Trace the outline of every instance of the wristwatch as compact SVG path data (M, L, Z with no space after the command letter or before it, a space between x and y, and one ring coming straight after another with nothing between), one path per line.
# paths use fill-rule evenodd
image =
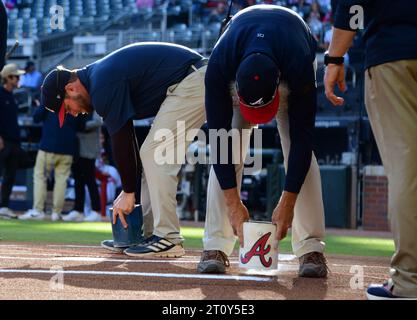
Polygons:
M344 57L333 57L328 54L328 52L325 52L324 59L324 63L327 67L328 64L332 64L341 65L344 63Z

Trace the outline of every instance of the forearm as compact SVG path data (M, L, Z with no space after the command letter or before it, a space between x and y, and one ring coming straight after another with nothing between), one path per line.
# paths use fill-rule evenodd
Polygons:
M119 172L121 178L123 191L127 193L133 193L136 189L138 166L137 160L135 154L134 145L133 126L133 122L129 121L125 126L121 128L118 132L111 137L113 153L115 162Z
M339 57L344 56L349 49L353 41L355 34L355 32L334 28L334 29L331 42L329 48L329 54L330 56Z
M236 207L241 201L241 200L237 187L234 188L223 190L223 194L224 194L227 207L232 208Z
M278 204L280 206L291 208L294 208L298 195L297 193L287 192L289 191L283 191L281 195L281 197Z

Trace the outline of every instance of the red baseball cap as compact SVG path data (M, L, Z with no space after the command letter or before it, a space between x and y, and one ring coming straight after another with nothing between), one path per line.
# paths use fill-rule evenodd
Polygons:
M239 66L236 76L236 85L239 98L240 108L241 114L249 123L262 124L270 122L277 113L279 106L279 92L278 88L280 79L280 72L277 66L273 60L265 54L259 53L254 53L244 59Z

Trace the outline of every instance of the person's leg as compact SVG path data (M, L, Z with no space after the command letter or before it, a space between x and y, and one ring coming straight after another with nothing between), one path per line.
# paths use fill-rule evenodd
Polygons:
M300 257L311 252L318 252L323 253L325 245L323 241L325 236L324 209L322 195L321 180L319 167L315 156L313 152L310 168L304 182L297 199L294 211L294 216L292 226L292 245L295 256ZM291 145L289 130L288 106L286 94L281 94L280 103L280 107L277 116L277 121L284 159L285 170L287 170L289 150ZM284 92L284 84L282 84L280 90Z
M84 211L85 195L85 167L84 169L85 164L82 157L81 159L80 156L72 165L72 171L74 180L75 198L73 210L75 211L82 212Z
M47 180L46 163L45 158L46 160L46 152L39 150L37 154L34 170L34 201L33 208L42 213L45 209L45 203L47 195Z
M84 159L85 170L84 171L84 180L86 183L90 197L91 201L91 207L93 211L100 212L101 210L100 196L99 195L98 188L95 177L95 159Z
M237 238L234 234L226 211L227 208L223 192L221 188L212 166L210 172L207 190L207 199L205 225L203 242L204 246L204 250L219 250L223 252L228 256L232 253ZM245 121L240 112L239 106L235 104L233 112L232 128L240 130L241 136L241 159L239 163L235 165L238 191L240 192L245 159L249 146L251 133L253 127L249 123Z
M17 164L14 158L14 154L13 150L15 145L5 142L5 146L2 152L3 176L1 191L1 202L0 207L8 208L9 206L10 197L15 180L16 173L17 169Z
M71 165L72 163L73 157L68 155L63 155L53 154L53 160L55 167L55 183L53 193L53 212L60 214L63 210L65 199L65 193L67 185L67 180L70 174Z
M154 221L154 235L165 238L176 244L183 243L183 238L180 234L179 220L176 213L177 202L176 197L179 170L184 162L186 151L193 138L188 136L191 141L185 141L187 134L192 129L200 129L205 120L204 99L204 78L206 66L191 74L178 84L170 87L167 92L167 96L156 116L152 127L140 150L140 156L149 191L150 199ZM161 158L165 155L173 155L173 158L166 161ZM163 138L159 137L165 133L169 133ZM195 136L196 132L190 134Z
M152 211L151 200L149 193L149 190L146 179L145 174L142 174L141 181L141 202L143 218L143 234L145 238L152 236L154 228L154 223Z
M366 107L387 177L389 186L388 205L388 212L395 243L395 252L391 260L393 291L395 295L407 297L417 297L417 253L416 246L417 238L416 234L417 226L417 142L417 97L415 91L417 87L417 60L403 60L376 66L366 71L365 90Z

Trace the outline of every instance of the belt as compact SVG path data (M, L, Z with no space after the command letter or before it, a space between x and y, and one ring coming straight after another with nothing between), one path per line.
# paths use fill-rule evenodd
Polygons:
M208 64L208 59L206 58L204 58L200 60L191 65L187 71L186 76L186 77L192 73L205 66Z

